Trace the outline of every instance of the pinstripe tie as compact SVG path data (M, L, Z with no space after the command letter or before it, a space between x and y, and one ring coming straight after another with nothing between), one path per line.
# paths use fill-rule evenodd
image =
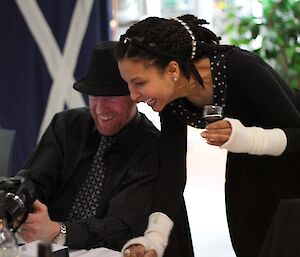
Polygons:
M105 175L104 156L112 144L116 141L116 137L110 137L102 136L100 142L99 146L93 158L90 171L89 171L87 176L76 195L73 203L71 208L70 217L69 215L71 221L83 219L87 219L92 218L95 216L100 200L105 180Z

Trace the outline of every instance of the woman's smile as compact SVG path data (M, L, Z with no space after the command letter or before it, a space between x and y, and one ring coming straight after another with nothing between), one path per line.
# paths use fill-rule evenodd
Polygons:
M152 107L154 107L157 101L155 98L149 98L143 102L145 102L145 103Z

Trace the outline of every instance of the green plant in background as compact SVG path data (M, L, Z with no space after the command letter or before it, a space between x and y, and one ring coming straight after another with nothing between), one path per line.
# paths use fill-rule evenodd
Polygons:
M228 23L226 30L229 35L229 40L231 44L243 47L247 46L248 49L255 52L276 69L283 77L291 87L300 89L300 0L258 0L262 6L262 17L256 17L252 15L237 17L237 15L242 9L242 7L231 4L228 8L227 19Z

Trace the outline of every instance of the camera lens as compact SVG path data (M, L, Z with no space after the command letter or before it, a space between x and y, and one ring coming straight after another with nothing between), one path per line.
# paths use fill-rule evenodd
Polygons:
M19 196L14 194L15 193L7 193L6 198L6 206L7 222L10 223L14 222L18 216L19 216L25 212L26 210L26 204L25 204L23 199Z
M6 192L6 203L5 209L7 222L9 227L13 228L14 222L18 219L16 218L21 218L20 224L24 222L29 212L32 211L33 206L33 202L36 200L36 196L35 191L33 184L30 180L25 180L25 178L20 176L16 176L14 177L0 177L0 189Z

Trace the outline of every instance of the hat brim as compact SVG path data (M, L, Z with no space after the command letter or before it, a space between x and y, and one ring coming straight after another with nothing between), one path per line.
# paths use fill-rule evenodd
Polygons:
M73 88L78 91L82 93L87 95L98 96L122 96L129 95L130 93L128 88L126 82L122 81L111 83L106 83L96 84L88 83L86 82L86 78L84 77L74 83Z

